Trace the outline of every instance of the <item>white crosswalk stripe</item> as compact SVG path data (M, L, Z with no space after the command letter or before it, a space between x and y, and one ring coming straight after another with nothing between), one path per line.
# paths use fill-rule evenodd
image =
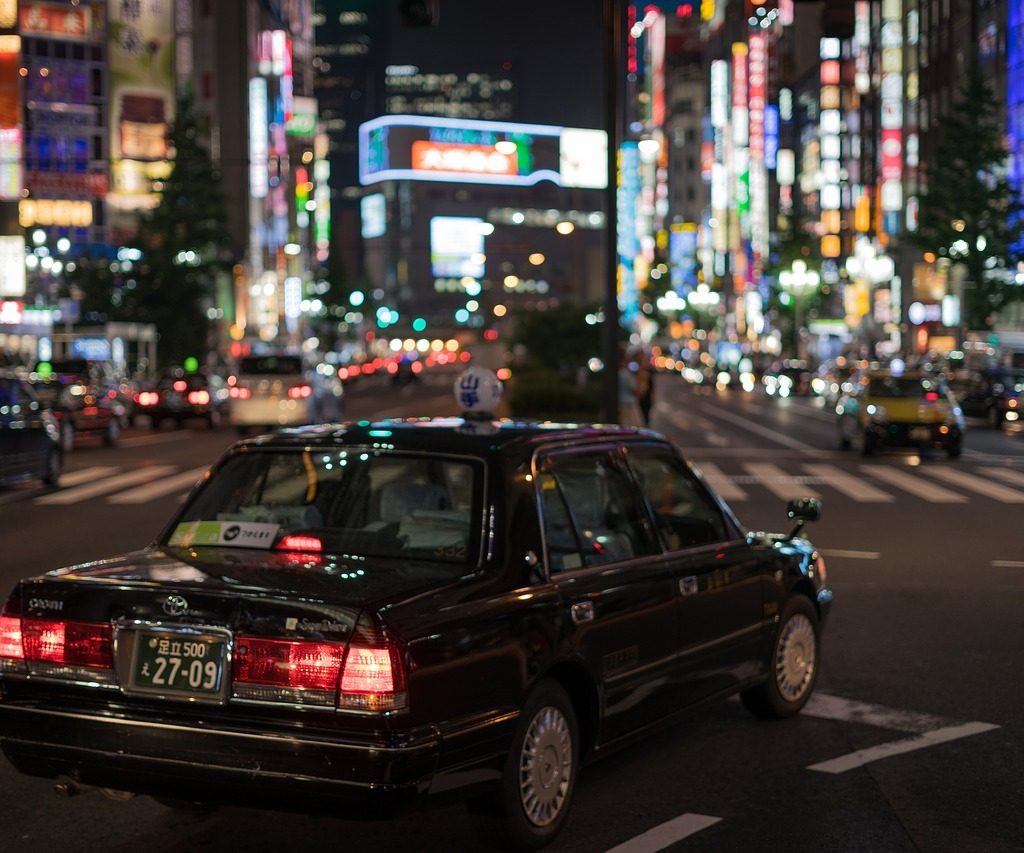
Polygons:
M1004 503L1024 503L1024 493L987 479L975 476L960 470L948 468L929 468L924 472L933 477Z
M165 495L184 491L196 483L207 472L208 468L205 466L160 479L114 495L108 498L108 502L118 504L143 503Z
M820 464L806 464L802 467L814 476L820 478L838 491L858 502L879 503L888 503L894 500L892 495L874 486L865 480L856 477L832 465Z
M35 499L37 504L57 505L68 505L113 492L121 488L155 480L176 470L175 466L167 465L153 465L106 478L80 486L63 489Z
M746 492L732 481L716 464L708 462L701 462L695 465L700 471L709 485L726 501L742 501L747 500L748 496Z
M74 471L63 473L60 478L60 487L68 488L85 483L95 481L103 477L120 472L122 468L114 466L94 466Z
M779 497L787 500L800 497L810 497L817 498L821 497L820 493L806 484L806 478L797 477L787 473L778 466L771 463L747 463L743 466L749 473L759 480L760 484L771 491Z
M1020 471L1015 469L990 467L982 467L977 470L989 477L994 477L1005 481L1017 486L1024 487L1024 471Z
M860 468L876 479L882 480L902 490L933 503L963 503L968 500L964 495L956 493L930 482L919 476L912 475L902 470L883 465L865 465Z

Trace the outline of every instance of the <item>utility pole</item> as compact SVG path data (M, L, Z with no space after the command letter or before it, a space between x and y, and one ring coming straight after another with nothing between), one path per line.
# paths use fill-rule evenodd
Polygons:
M622 79L623 0L602 0L605 85L605 122L607 137L606 235L605 246L606 258L603 314L604 372L604 421L617 424L619 418L618 374L620 358L619 353L618 263L617 216L618 152L620 146L622 99L621 91Z

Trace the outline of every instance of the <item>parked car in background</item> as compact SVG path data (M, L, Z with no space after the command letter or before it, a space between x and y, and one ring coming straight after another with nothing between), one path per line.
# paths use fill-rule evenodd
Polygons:
M814 499L790 503L798 527L786 534L749 533L668 441L650 431L445 419L310 427L238 442L213 468L150 548L20 581L0 610L0 749L21 773L166 798L362 817L381 816L441 791L466 797L489 839L533 850L552 841L565 822L584 762L693 711L735 693L756 716L776 719L798 713L811 696L820 668L820 635L832 601L823 557L796 531L819 514ZM245 382L298 382L278 363L246 366Z
M172 421L178 428L188 421L201 420L211 429L218 427L226 420L229 401L229 389L225 380L216 374L202 372L188 373L180 367L168 372L150 387L137 393L135 397L137 418L144 416L148 417L152 426L157 428L167 421Z
M908 447L922 449L942 449L951 459L961 456L964 424L961 410L942 377L918 371L900 372L880 369L854 374L849 383L850 389L842 394L836 406L839 445L845 450L856 444L865 456L887 447Z
M228 377L230 422L243 434L254 427L269 428L284 426L296 426L329 421L338 421L343 417L343 386L334 369L325 364L309 370L300 355L272 354L241 358L237 372Z
M63 467L63 455L60 445L57 421L50 410L38 398L28 383L15 372L0 367L0 485L8 485L26 480L38 479L47 485L57 486Z
M33 388L41 402L51 409L58 423L61 448L67 453L73 448L77 437L81 435L99 436L107 446L115 446L128 416L127 408L121 398L121 392L104 379L99 370L95 369L84 358L38 363L33 373Z
M1001 429L1008 423L1019 422L1024 416L1024 368L985 367L971 369L963 368L957 371L950 383L952 391L956 395L965 416L984 418L992 428Z

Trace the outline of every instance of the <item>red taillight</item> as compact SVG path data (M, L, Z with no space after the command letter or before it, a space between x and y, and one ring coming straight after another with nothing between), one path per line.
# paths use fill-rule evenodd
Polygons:
M242 399L249 399L251 396L251 391L249 388L238 386L234 386L230 388L229 394L231 398Z
M364 363L361 367L361 372L364 374L372 374L375 369L374 365L371 363Z
M288 396L293 399L308 398L312 393L312 388L308 385L298 385L289 387L288 392Z
M418 374L422 372L423 368L423 364L419 361L414 361L411 366L411 369L414 374Z
M319 553L323 551L323 544L321 539L314 536L289 534L285 536L277 543L276 548L280 550L312 552Z
M159 393L150 391L138 393L135 398L139 405L144 406L150 406L157 405L159 401Z
M340 691L338 704L340 708L368 711L391 711L406 707L406 702L404 669L397 648L386 641L363 644L354 639L347 650L342 671Z
M81 667L112 668L112 631L109 625L101 624L29 619L23 619L21 626L22 642L25 660Z
M926 401L933 402L938 401L939 397L938 393L934 391L927 391L924 396Z
M331 704L337 688L344 648L342 644L276 640L250 637L237 637L236 642L237 650L234 669L234 684L256 684L289 689L327 691L331 692Z
M204 389L189 392L187 399L190 404L195 405L204 405L210 403L210 397L209 392Z
M178 380L173 383L173 387L174 391L179 392L185 392L187 388L187 382L183 380Z
M21 620L17 617L0 616L0 658L24 660L24 653L22 641Z
M387 368L387 372L392 375L397 373L399 369L397 362L391 362Z

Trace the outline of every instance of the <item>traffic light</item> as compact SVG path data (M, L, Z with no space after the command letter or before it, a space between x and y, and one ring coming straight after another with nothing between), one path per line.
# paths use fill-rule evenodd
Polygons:
M402 25L409 27L422 27L435 26L438 22L439 13L438 0L399 0L399 9Z

